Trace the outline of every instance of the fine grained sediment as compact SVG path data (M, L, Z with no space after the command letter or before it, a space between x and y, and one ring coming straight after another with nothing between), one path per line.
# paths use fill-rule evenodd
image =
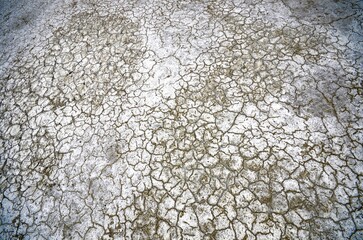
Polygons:
M0 239L363 239L362 182L363 167L362 54L362 3L358 1L306 1L284 0L260 1L171 1L167 0L143 1L89 0L1 2L0 29L0 167Z

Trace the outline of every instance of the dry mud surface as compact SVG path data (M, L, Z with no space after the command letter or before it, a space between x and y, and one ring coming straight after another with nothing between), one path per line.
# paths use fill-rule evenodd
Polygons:
M0 239L295 239L363 239L363 91L362 87L363 61L363 1L303 0L236 1L172 0L136 1L96 0L14 1L0 0Z

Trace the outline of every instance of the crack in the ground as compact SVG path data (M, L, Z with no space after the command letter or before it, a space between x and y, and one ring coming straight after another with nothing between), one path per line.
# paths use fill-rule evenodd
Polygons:
M31 6L19 2L23 9L15 16L14 8L3 4L2 25L0 68L0 134L2 143L0 149L0 235L3 239L361 239L363 235L362 189L363 163L362 60L359 3L332 3L327 7L325 17L315 15L322 5L310 0L306 6L296 1L247 2L221 1L119 1L73 0L46 4L41 1L34 6L42 6L55 17L44 15L27 18ZM337 11L342 4L351 11ZM303 12L314 8L310 16ZM343 29L339 22L349 23ZM307 23L309 16L314 24Z

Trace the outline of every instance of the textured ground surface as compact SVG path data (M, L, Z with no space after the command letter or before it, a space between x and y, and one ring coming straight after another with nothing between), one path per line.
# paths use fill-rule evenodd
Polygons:
M174 1L170 0L140 1L99 1L95 0L53 1L1 1L0 6L0 170L0 239L350 239L363 239L363 98L362 94L363 54L363 1L307 1L281 0L259 1Z

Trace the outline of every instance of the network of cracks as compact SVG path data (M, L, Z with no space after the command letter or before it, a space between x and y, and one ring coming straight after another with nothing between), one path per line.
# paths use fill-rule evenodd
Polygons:
M37 0L33 2L21 1L14 3L2 1L0 48L0 239L359 239L363 238L363 88L362 84L363 64L363 4L358 1L304 1L282 0L260 1L155 0L135 1L60 0L54 1Z

